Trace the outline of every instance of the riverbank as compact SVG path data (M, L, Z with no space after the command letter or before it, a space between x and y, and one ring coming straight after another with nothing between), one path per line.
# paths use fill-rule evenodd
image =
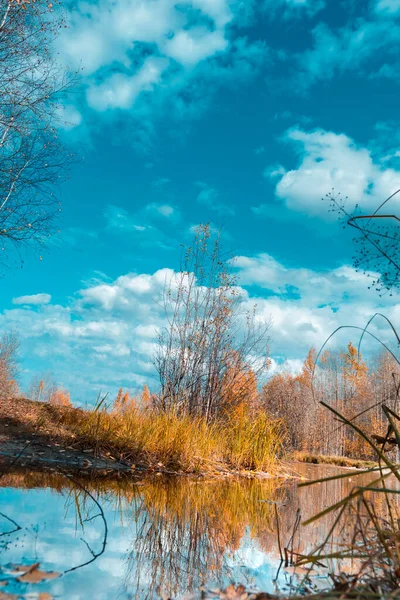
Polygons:
M249 477L265 477L286 476L287 470L281 461L284 433L281 424L263 414L256 415L236 414L222 423L206 424L204 420L133 409L125 413L110 413L101 409L91 411L70 407L55 406L45 403L18 398L0 401L0 465L5 469L16 463L23 467L50 470L63 469L74 475L94 474L115 477L126 476L135 478L145 473L157 473L169 475L191 474L218 477L242 476Z
M369 469L378 466L377 462L369 460L353 459L355 458L336 456L329 456L321 455L298 451L295 451L292 456L292 460L309 464L322 465L331 465L345 468L360 469Z

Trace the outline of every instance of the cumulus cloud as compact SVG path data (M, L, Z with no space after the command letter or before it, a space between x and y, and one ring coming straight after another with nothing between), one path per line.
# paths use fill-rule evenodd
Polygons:
M13 304L18 305L39 305L48 304L51 300L51 295L44 293L39 293L32 295L26 295L14 298L12 299Z
M291 209L328 218L328 205L320 200L333 189L348 197L350 211L357 203L365 210L375 209L400 186L400 172L392 168L385 168L385 164L374 159L369 150L358 145L348 136L319 129L310 131L294 128L286 133L285 139L297 152L300 157L300 162L296 168L287 170L281 166L267 169L264 175L276 181L275 195ZM400 202L395 198L394 203Z
M20 334L26 381L34 372L52 371L56 380L70 389L75 402L94 401L100 391L114 393L122 386L137 392L145 382L156 391L157 385L152 359L159 330L166 324L162 295L166 282L174 282L176 275L171 269L165 268L151 273L128 273L112 281L102 280L95 281L78 291L63 305L50 303L28 306L25 302L4 311L0 316L0 328L17 330ZM293 370L298 368L311 346L319 348L328 336L340 325L350 324L363 327L372 315L379 310L397 323L400 316L400 294L381 298L368 288L368 278L347 265L328 271L316 271L311 269L287 267L266 253L253 256L238 256L232 263L239 276L238 290L244 313L257 305L257 319L266 320L272 319L271 346L272 357L276 365ZM386 341L390 341L389 332L377 321L372 330ZM353 336L347 329L340 341L346 344Z
M376 312L382 312L395 323L399 323L400 311L400 294L394 291L393 296L378 297L374 290L369 290L370 280L368 275L356 272L352 267L345 265L329 271L317 271L310 269L286 267L267 254L260 254L254 257L236 257L235 264L242 286L257 286L258 290L251 295L247 303L256 301L259 315L262 319L271 314L273 324L272 335L272 355L292 360L303 359L311 346L319 349L331 333L344 324L363 328ZM370 331L389 344L393 341L392 335L383 320L377 320ZM358 339L358 333L345 329L335 341L345 344L351 339ZM379 349L379 345L367 340L367 347L370 351Z
M152 128L147 122L158 114L192 118L196 112L203 110L207 98L216 87L228 81L239 81L257 72L267 55L266 46L258 41L252 42L238 35L231 25L241 28L246 22L242 3L238 0L204 0L176 2L172 0L100 0L96 3L78 2L76 9L69 14L69 26L59 40L59 52L61 59L70 67L81 71L87 107L100 112L119 110L130 111L149 136ZM167 104L174 106L174 110L166 109Z

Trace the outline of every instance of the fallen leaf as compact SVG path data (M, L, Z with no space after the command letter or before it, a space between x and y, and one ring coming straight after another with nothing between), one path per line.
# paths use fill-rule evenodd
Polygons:
M11 567L14 572L21 572L25 574L37 569L40 565L39 561L38 563L34 563L30 565L18 565L12 564Z
M19 597L14 594L12 594L0 591L0 600L17 600L18 598Z
M50 572L42 571L38 569L40 563L37 563L27 568L25 567L25 571L22 575L17 578L18 581L24 583L39 583L46 580L58 578L61 574L57 572ZM16 570L22 570L24 567L17 567Z
M239 585L236 587L231 583L225 590L221 590L220 595L220 600L246 600L249 594L246 591L244 585Z

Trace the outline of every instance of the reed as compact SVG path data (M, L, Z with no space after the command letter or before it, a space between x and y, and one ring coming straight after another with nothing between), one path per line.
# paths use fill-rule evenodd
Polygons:
M122 412L110 412L101 407L93 411L65 412L62 424L83 444L93 448L97 454L109 453L115 457L134 463L136 461L147 466L161 466L172 471L203 472L234 470L263 471L276 476L280 471L285 433L280 421L272 419L262 411L250 413L244 409L225 414L221 418L208 423L204 418L181 415L171 412L163 412L155 410L144 410L134 406Z
M387 432L382 444L379 444L359 426L329 405L322 403L324 407L332 412L337 420L344 426L348 427L371 448L376 457L377 467L351 474L353 479L364 472L373 473L371 480L367 485L355 485L348 495L315 515L303 524L308 525L329 514L335 515L334 525L327 536L310 554L299 559L298 565L309 565L310 569L316 564L331 563L331 576L335 589L342 597L361 598L381 598L398 594L400 579L400 514L398 501L400 492L400 468L390 457L387 441L394 436L398 445L400 444L400 433L399 428L400 416L386 405L381 405L387 424ZM347 527L350 533L348 542L339 546L335 543L336 533L342 527ZM349 476L345 473L317 480L300 483L301 487ZM347 575L342 574L346 569Z

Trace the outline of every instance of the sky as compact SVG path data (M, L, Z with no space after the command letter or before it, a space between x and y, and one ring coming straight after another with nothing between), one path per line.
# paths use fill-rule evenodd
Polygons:
M75 404L93 403L99 393L114 393L120 386L135 392L146 383L156 392L157 383L152 364L156 331L164 323L158 300L166 280L180 265L181 244L190 244L194 226L207 222L222 230L224 246L234 257L245 309L256 303L260 318L271 318L271 369L299 370L310 346L319 348L334 329L342 325L364 326L377 310L399 323L400 293L380 296L370 287L370 279L352 268L353 246L350 233L342 229L325 196L333 190L346 198L350 210L357 204L364 213L374 209L400 186L399 82L400 60L400 0L161 0L90 0L67 4L67 26L53 48L61 64L79 72L78 84L65 100L59 134L76 156L69 179L58 191L63 204L59 235L40 258L33 252L26 256L23 267L7 270L0 291L0 329L18 331L21 341L22 387L36 374L51 373L56 382L70 390ZM387 329L378 320L372 331L387 337ZM399 208L396 198L391 203L392 212Z

